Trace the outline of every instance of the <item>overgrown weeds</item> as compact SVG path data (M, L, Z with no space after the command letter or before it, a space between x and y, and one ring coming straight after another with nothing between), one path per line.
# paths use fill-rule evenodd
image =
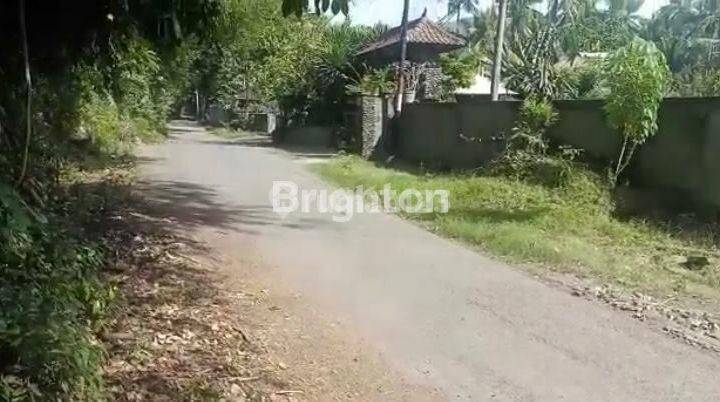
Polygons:
M450 194L450 209L448 214L412 215L406 216L442 234L465 241L514 262L530 262L532 270L565 272L622 286L627 289L641 290L656 294L681 293L717 297L720 289L720 257L712 232L700 231L684 226L675 226L647 221L640 218L620 219L615 217L612 192L605 178L579 166L572 166L561 186L548 186L534 181L483 172L441 174L405 171L379 167L355 157L342 157L317 167L322 175L340 186L353 188L358 185L378 189L389 183L397 192L406 189L447 189ZM687 263L694 255L706 258L708 262L692 267Z
M244 332L237 309L239 302L254 302L251 295L219 289L212 271L194 257L205 252L203 246L172 231L172 220L132 191L130 172L125 162L113 167L101 162L102 169L87 171L76 165L65 169L62 180L65 184L54 192L53 202L42 215L35 210L29 215L29 207L8 188L0 186L0 226L7 229L0 231L0 272L3 278L0 287L0 401L171 400L187 401L232 399L267 400L275 390L287 388L276 367L266 360L263 347Z
M91 183L91 176L78 174L89 159L100 158L104 162L118 162L138 141L159 138L165 129L165 121L189 84L178 71L186 71L193 59L179 50L163 61L158 50L130 30L122 36L122 46L111 46L111 51L104 53L95 48L85 50L73 62L56 69L38 69L34 76L32 126L28 138L24 123L28 114L24 102L17 102L27 93L24 83L14 79L14 70L0 69L0 279L0 400L102 400L105 394L100 366L105 354L96 337L103 332L116 289L101 277L102 268L107 264L108 249L102 242L104 233L98 232L94 238L86 233L87 226L92 226L119 201L113 189L121 178L110 175ZM23 168L27 137L27 171Z
M522 180L534 183L557 187L567 184L572 174L574 160L579 151L566 147L551 147L545 135L547 129L557 122L558 115L550 101L534 96L530 96L523 101L520 108L518 121L516 126L506 140L506 148L504 152L483 169L490 174L503 175L516 180Z
M101 243L82 234L81 216L72 213L76 210L87 210L87 216L106 207L109 201L98 191L86 191L81 198L73 196L74 192L68 186L66 192L58 191L42 211L34 209L26 204L15 191L6 186L0 186L0 268L3 280L0 284L0 374L0 400L97 400L105 397L100 365L103 358L103 350L96 337L103 330L110 306L115 296L115 287L101 278L101 269L104 265L106 250Z

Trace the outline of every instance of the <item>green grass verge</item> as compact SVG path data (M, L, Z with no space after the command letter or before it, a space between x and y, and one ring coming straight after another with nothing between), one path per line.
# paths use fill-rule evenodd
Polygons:
M421 190L447 189L450 193L450 213L405 216L441 234L467 242L512 262L533 263L528 267L539 272L559 271L618 285L630 290L639 290L654 294L685 293L698 294L715 299L720 288L720 274L717 263L717 250L713 243L712 234L698 230L685 230L638 219L622 220L612 216L613 204L610 191L597 176L581 169L573 172L563 186L553 188L498 176L488 176L468 174L434 174L404 171L378 167L357 157L341 157L315 167L321 175L338 186L381 189L387 183L398 191L409 188ZM690 271L679 264L682 257L701 255L710 257L710 265L698 271Z

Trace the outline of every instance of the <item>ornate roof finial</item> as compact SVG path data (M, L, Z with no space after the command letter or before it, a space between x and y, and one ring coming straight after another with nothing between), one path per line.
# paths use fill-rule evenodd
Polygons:
M423 12L422 17L423 18L427 17L427 7L425 7Z

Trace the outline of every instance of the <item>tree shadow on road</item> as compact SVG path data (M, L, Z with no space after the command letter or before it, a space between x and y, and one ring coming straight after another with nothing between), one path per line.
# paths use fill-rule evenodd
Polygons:
M121 299L99 336L107 350L108 359L103 371L112 399L120 401L149 400L268 400L277 396L274 392L287 388L287 383L264 355L262 342L247 333L243 319L244 303L252 303L255 296L241 292L231 292L217 285L224 279L203 261L212 261L208 247L184 235L184 229L204 225L229 228L241 221L264 225L263 210L230 208L217 202L211 189L186 183L170 182L148 184L139 190L131 182L130 175L108 169L101 177L76 183L68 189L66 207L77 212L77 227L90 239L102 243L107 251L104 275L117 286Z
M248 227L273 224L276 219L270 206L256 205L235 206L219 201L218 192L212 188L192 183L176 181L139 181L136 186L136 190L144 199L146 213L154 218L169 220L179 225L182 229L191 230L201 227L210 227L230 231L256 233Z

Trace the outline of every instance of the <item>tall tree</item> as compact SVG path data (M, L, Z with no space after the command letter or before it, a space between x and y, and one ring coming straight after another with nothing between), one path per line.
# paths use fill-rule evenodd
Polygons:
M607 2L608 10L611 14L619 16L629 16L637 13L642 6L646 0L606 0Z
M502 67L506 17L507 9L507 0L500 0L498 15L498 20L495 47L495 54L492 73L491 92L491 99L495 101L499 100L499 87L501 80Z
M405 86L405 66L407 54L408 34L408 26L409 10L410 4L409 0L404 0L403 13L401 27L401 51L399 63L397 92L396 97L395 111L397 114L401 113Z
M557 25L565 23L574 23L594 13L597 8L598 0L548 0L548 19L551 24Z
M18 186L22 185L25 179L27 172L27 168L29 157L29 150L32 132L32 78L30 68L29 48L28 44L25 11L25 0L19 0L19 25L21 30L24 67L26 90L26 135L20 174L17 181Z
M463 13L467 13L474 14L479 10L479 0L449 0L448 5L448 14L455 14L456 18L456 21L459 26Z
M672 70L676 72L693 70L697 67L707 67L717 63L716 44L720 37L720 10L714 1L682 0L675 0L658 10L647 26L646 37L656 43L658 47L665 55Z

